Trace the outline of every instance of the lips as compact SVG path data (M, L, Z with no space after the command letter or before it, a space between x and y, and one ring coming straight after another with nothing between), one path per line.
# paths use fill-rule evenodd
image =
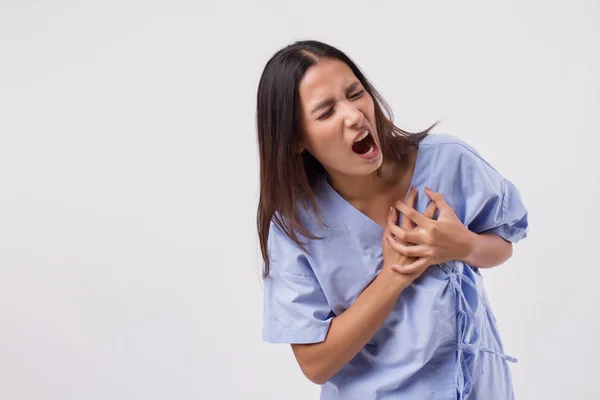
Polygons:
M368 153L372 151L376 146L374 139L369 130L365 130L356 137L352 145L352 151L359 155L363 155Z

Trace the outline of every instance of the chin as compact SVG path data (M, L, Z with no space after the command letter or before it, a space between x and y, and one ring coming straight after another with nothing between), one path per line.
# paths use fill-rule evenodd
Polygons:
M381 155L380 157L370 165L362 166L362 167L355 170L354 173L349 174L349 175L360 176L366 176L374 174L381 167L383 163L383 158Z

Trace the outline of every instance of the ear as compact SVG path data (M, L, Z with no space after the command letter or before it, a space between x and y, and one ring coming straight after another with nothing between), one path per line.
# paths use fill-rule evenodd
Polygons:
M301 126L298 133L297 140L297 141L295 145L295 150L296 154L302 154L306 149L307 145L306 141L306 137L302 128Z
M296 145L296 150L297 154L299 154L303 153L305 149L304 143L305 142L301 141Z

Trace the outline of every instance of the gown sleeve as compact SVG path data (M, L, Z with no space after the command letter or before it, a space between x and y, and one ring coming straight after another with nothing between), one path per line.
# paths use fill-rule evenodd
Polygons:
M513 183L504 177L486 161L482 158L478 152L466 143L462 142L457 155L459 165L460 187L464 201L463 222L472 232L479 233L490 232L500 236L506 240L515 243L527 237L528 231L528 212L523 203L519 191Z
M264 341L272 343L316 343L324 341L331 322L334 316L322 289L310 266L308 259L302 250L277 227L271 222L268 241L268 246L270 257L269 274L264 281L264 309L262 337Z

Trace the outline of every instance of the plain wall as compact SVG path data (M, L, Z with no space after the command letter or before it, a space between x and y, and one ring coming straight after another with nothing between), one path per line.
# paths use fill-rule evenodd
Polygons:
M520 359L512 369L518 399L600 399L597 359L600 355L598 242L600 67L600 4L594 1L440 1L226 2L162 1L42 2L0 1L0 398L9 400L204 399L318 399L319 388L304 378L288 345L272 345L261 342L263 292L255 219L258 191L258 157L255 126L256 87L265 62L280 48L298 39L317 39L341 48L356 62L392 106L396 125L416 132L443 118L435 133L448 133L466 140L519 189L530 212L530 232L505 265L485 272L486 288L500 326L507 353Z

